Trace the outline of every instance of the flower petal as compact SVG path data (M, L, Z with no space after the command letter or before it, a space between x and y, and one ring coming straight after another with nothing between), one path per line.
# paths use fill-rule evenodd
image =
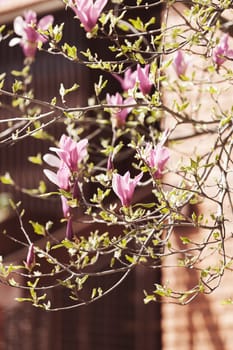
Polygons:
M43 171L46 177L53 183L58 186L58 181L57 174L52 171L48 169L44 169Z
M39 20L38 25L38 29L45 30L46 30L50 27L49 26L53 24L54 18L52 15L49 15L45 16Z
M22 36L23 36L25 31L24 28L24 23L25 23L22 17L21 16L17 16L14 21L14 31L17 35Z
M12 47L19 44L21 42L21 38L15 37L16 38L12 38L9 43L9 46Z
M43 160L49 165L53 167L55 167L59 168L61 163L61 160L56 156L52 154L46 154L43 156Z

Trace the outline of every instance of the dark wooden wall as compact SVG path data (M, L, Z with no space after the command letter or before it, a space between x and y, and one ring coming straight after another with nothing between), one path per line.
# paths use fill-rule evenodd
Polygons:
M17 307L3 314L3 320L1 329L4 346L0 350L13 350L17 349L32 350L49 350L53 349L60 350L111 350L161 350L160 306L156 304L143 305L143 290L160 280L160 272L138 268L130 276L122 285L106 297L90 306L61 312L49 313L34 308L29 304L21 304ZM36 97L49 101L56 94L62 81L65 86L71 86L75 81L82 86L81 92L73 95L78 99L71 102L85 105L87 97L92 92L91 85L97 74L73 63L65 61L63 57L55 57L39 52L37 58L33 66L33 70L36 78L33 83ZM42 174L42 170L26 161L28 155L34 155L38 152L46 153L49 144L28 138L18 144L8 146L0 149L0 175L9 170L20 186L35 187ZM17 200L23 200L24 206L29 212L29 217L45 221L51 218L55 220L62 212L58 212L60 203L53 198L48 202L27 197L19 192L10 190ZM54 14L56 23L67 21L65 39L70 43L77 44L84 47L88 44L85 38L85 34L79 27L71 12L58 12ZM4 67L4 71L9 72L13 69L21 69L23 56L19 47L9 50L6 44L2 43L0 47L0 67ZM68 296L62 290L57 290L58 296L65 304ZM9 220L7 224L10 229L17 230L16 220ZM62 127L57 126L51 129L54 134L58 136L62 131ZM16 248L6 244L6 248L2 247L2 252L8 252ZM4 118L4 111L0 109L0 118ZM116 91L120 86L116 84L112 89ZM1 186L0 191L7 190Z

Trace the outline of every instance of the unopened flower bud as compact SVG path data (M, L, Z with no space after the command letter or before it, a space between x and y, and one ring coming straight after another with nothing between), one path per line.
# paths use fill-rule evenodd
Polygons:
M72 240L72 239L74 235L72 225L72 218L70 217L67 222L66 232L65 236L68 240Z
M33 243L31 243L28 250L26 261L26 266L28 269L32 269L34 267L35 263L35 254L34 247Z

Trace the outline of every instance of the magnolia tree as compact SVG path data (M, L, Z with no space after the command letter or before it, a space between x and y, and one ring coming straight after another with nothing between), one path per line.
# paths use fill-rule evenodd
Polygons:
M1 39L9 41L9 46L20 45L25 57L22 67L23 79L16 77L11 90L4 89L4 84L9 78L5 73L1 75L1 96L11 98L11 107L25 112L20 118L1 118L2 130L12 131L10 137L0 133L2 148L10 142L18 143L25 138L43 136L49 124L63 121L65 131L44 154L29 158L40 168L41 178L45 174L46 178L32 194L45 200L50 196L60 198L60 221L64 228L63 239L57 240L50 220L46 225L29 220L34 231L33 236L25 229L23 203L10 202L18 216L21 239L16 241L28 250L23 262L6 264L2 258L0 273L2 282L29 292L27 297L19 299L33 302L35 306L50 310L64 308L53 303L56 288L67 288L71 300L66 308L78 307L102 298L116 287L139 265L149 269L171 269L177 266L182 271L196 271L198 278L187 290L180 290L166 283L151 280L151 290L142 291L145 303L164 300L185 304L201 293L210 293L218 287L226 269L231 269L232 257L228 249L232 235L229 225L233 209L231 196L232 146L232 102L225 99L232 86L232 70L233 48L230 43L229 23L225 20L233 7L232 1L225 0L213 1L131 1L129 5L121 0L64 0L64 11L72 9L77 25L85 32L91 46L85 51L62 40L65 23L55 23L53 16L47 15L38 20L36 12L29 10L14 19L12 32L1 26ZM99 77L94 85L95 94L85 107L66 105L67 94L78 94L82 87L82 80L66 88L62 83L56 97L49 101L42 101L35 97L27 78L36 79L30 72L40 50L45 55L61 55L71 62L97 70ZM108 42L103 57L93 49L93 42L100 38ZM20 188L13 174L1 173L1 183ZM119 91L113 94L111 86L112 78L119 84ZM96 142L95 132L89 133L91 124L92 130L102 133ZM203 152L200 148L201 139L207 141ZM3 232L10 238L16 240L13 232ZM169 19L172 10L178 22ZM55 187L51 193L47 189L50 182ZM111 277L111 284L101 283ZM134 17L134 10L138 10L139 16ZM189 235L195 228L196 236ZM124 172L120 165L123 158ZM85 228L80 234L80 225ZM159 26L157 18L162 18Z

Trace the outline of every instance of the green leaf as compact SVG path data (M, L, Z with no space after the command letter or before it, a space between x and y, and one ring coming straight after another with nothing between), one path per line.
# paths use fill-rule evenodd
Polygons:
M223 127L232 121L232 116L230 115L224 118L220 121L220 127Z
M50 105L56 105L57 101L57 98L55 97L53 97L50 103L52 104Z
M65 43L62 47L62 49L68 57L74 60L77 60L78 56L77 58L77 50L76 46L70 46L69 44Z
M19 302L26 302L24 301L32 302L32 299L30 298L23 298L19 297L14 299Z
M233 301L232 298L230 298L222 300L221 304L224 305L233 305Z
M144 303L147 304L152 301L156 301L156 296L154 295L146 295L146 297L144 299Z
M193 222L196 222L197 220L197 216L195 212L193 212L191 217L192 217Z
M31 220L29 222L32 226L34 230L35 233L39 235L43 235L43 237L46 233L45 227L37 222L35 222Z
M129 22L133 25L135 29L139 31L143 31L145 30L144 25L142 21L138 16L136 20L134 19L129 19Z
M45 194L47 189L46 186L45 182L41 180L39 183L39 185L38 190L40 194Z
M0 177L0 181L4 184L9 185L14 185L14 182L9 173L7 172L8 173L4 173L6 174Z
M97 293L97 289L95 288L92 289L91 299L94 299L96 297Z
M60 85L59 93L61 97L63 103L65 103L66 102L64 97L69 93L74 91L78 89L79 85L75 83L71 88L67 88L67 90L64 86L62 82Z
M108 82L109 81L105 80L103 82L103 77L102 74L99 78L99 80L98 84L96 84L94 85L96 96L99 96L102 91L106 86Z
M6 81L2 80L0 82L0 88L1 90L4 86L4 82Z
M12 89L13 93L17 93L19 91L23 90L23 85L22 81L15 80L12 86Z
M20 71L16 70L12 70L11 73L13 76L18 77L27 77L29 73L30 69L30 66L26 65L28 66L26 66Z
M35 156L29 156L28 159L31 163L35 164L42 165L43 161L42 163L41 153L39 153Z
M55 43L59 43L61 40L63 36L63 31L64 23L59 24L61 25L55 25L53 29L51 26L50 26L48 30L48 33L55 42ZM53 44L51 41L51 44L50 44L53 49Z
M134 256L130 256L126 254L125 256L126 260L132 264L135 264L136 262L136 258Z
M19 283L15 281L15 279L14 278L10 278L9 281L8 281L11 286L15 287L19 286Z
M180 237L181 240L183 244L187 244L190 243L190 239L186 237Z
M6 25L4 24L0 26L0 33L2 33L6 27Z

